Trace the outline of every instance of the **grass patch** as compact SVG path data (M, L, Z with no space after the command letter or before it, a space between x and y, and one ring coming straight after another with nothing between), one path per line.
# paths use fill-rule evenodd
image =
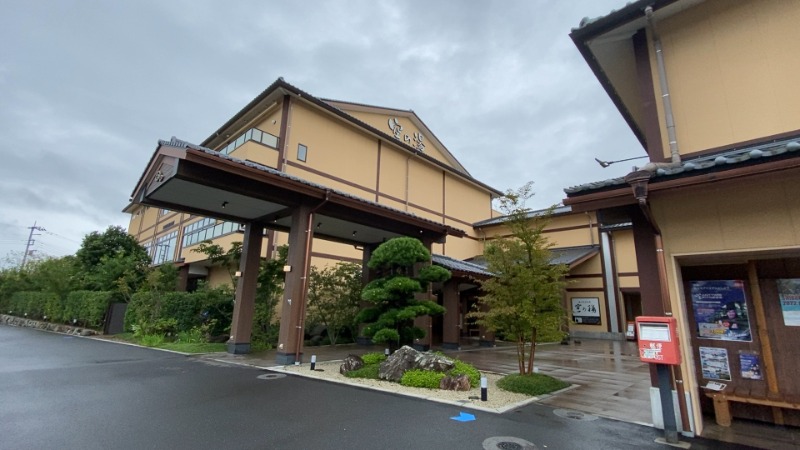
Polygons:
M347 372L344 374L346 377L353 378L378 379L379 369L379 364L369 364L371 365L366 365L360 369L353 371Z
M206 342L194 343L170 342L166 342L156 347L160 348L175 351L186 353L204 353L221 352L226 351L226 343L204 343Z
M497 381L497 386L502 389L507 391L534 396L543 395L563 389L571 384L546 375L534 373L526 375L510 374Z

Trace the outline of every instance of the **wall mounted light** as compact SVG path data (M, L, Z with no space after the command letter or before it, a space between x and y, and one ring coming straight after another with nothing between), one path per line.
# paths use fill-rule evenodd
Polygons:
M223 209L227 206L229 202L227 201L223 201L221 205L221 206Z

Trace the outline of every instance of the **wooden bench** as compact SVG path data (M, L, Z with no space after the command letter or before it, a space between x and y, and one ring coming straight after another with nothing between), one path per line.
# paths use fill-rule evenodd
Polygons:
M791 398L778 393L771 393L766 391L766 389L751 389L744 387L739 387L734 390L729 387L721 391L707 391L705 395L713 400L714 410L717 424L724 427L730 427L732 419L730 408L730 402L737 402L750 404L763 405L772 407L774 423L778 425L784 425L783 414L781 408L800 410L800 398L796 397Z

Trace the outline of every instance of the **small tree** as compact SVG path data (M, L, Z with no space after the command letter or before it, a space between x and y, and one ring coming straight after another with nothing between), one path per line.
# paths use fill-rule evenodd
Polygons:
M236 241L231 243L231 247L226 251L223 247L218 244L214 244L210 239L202 242L192 251L203 254L207 257L210 262L214 264L219 264L224 267L227 271L231 280L231 285L235 291L236 285L236 278L235 274L238 269L243 249L243 245L241 241Z
M543 231L549 220L552 209L545 215L531 217L529 209L524 204L532 195L532 182L516 190L509 190L500 200L500 209L506 216L504 223L510 231L510 236L490 241L486 246L484 254L488 270L495 276L481 283L484 294L479 300L477 305L482 310L470 312L468 316L476 318L478 323L495 332L501 332L516 341L520 375L532 373L537 337L541 332L560 333L564 312L561 302L568 267L564 265L554 265L550 263L552 245L544 235ZM530 352L526 362L525 345L530 345Z
M362 280L361 266L357 264L340 262L333 266L320 270L315 267L311 268L309 280L308 297L309 316L312 320L316 320L325 325L331 344L335 345L342 329L347 328L352 332L356 326L355 319L360 309L361 292L363 287Z
M356 319L360 323L370 323L363 330L364 336L371 337L374 343L407 344L425 336L425 331L413 325L414 318L426 315L439 315L445 312L444 308L433 301L416 299L416 294L426 291L429 282L442 282L448 280L451 276L450 272L442 267L430 265L430 253L419 240L409 237L393 238L380 245L373 253L368 264L369 268L380 272L383 277L372 281L362 291L362 299L375 305L361 311ZM415 266L420 263L429 263L417 271L417 276L414 278Z

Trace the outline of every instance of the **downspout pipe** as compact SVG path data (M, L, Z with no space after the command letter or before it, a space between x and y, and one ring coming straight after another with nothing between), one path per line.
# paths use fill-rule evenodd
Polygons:
M652 6L647 6L644 11L655 49L657 69L662 97L662 101L665 117L666 127L669 143L671 158L671 163L666 167L674 167L681 164L681 157L679 151L675 129L673 113L664 60L661 40L657 29ZM661 167L665 167L664 163L651 163L642 168L646 170L654 171ZM653 165L652 170L647 167Z
M322 202L318 204L309 211L307 220L308 226L306 233L305 253L302 276L301 298L299 316L299 323L297 328L298 334L296 342L295 357L295 361L300 361L300 356L301 344L303 341L304 321L306 309L308 283L308 278L310 270L310 263L311 247L313 236L313 217L316 212L330 200L331 191L328 188L325 192L325 197Z

